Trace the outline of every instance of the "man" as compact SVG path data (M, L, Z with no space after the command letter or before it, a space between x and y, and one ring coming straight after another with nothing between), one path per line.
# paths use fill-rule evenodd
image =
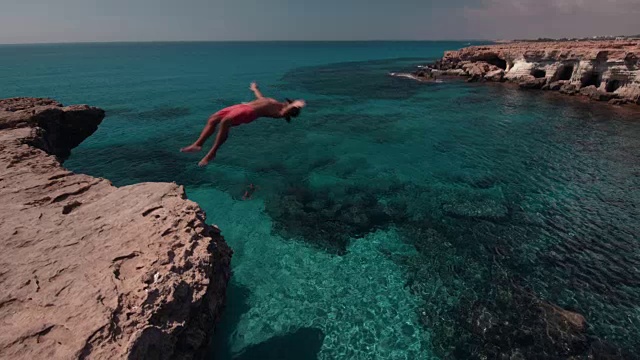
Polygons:
M248 103L240 104L225 108L211 116L197 141L191 145L181 149L181 152L197 152L201 150L204 143L215 131L218 125L220 126L214 145L204 158L197 164L202 167L206 166L210 161L214 160L217 152L227 139L230 128L234 126L250 123L261 117L276 118L276 119L283 118L290 122L290 118L299 116L301 110L306 104L304 100L297 100L293 101L288 99L283 103L271 98L264 97L260 91L256 83L252 83L250 87L257 99Z

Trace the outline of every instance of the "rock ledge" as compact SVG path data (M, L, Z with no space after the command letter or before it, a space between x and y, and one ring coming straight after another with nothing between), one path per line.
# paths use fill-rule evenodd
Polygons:
M19 98L0 100L0 212L0 287L0 358L15 359L188 359L200 356L223 306L226 287L230 274L231 251L216 229L205 224L205 215L195 202L187 201L182 187L172 183L146 183L116 188L107 180L70 172L62 167L60 161L66 158L71 150L94 132L104 117L102 110L84 105L67 107L48 99Z
M521 89L539 89L557 91L569 95L582 95L597 101L606 101L616 105L629 103L640 104L640 40L607 40L600 41L517 42L484 46L474 46L455 51L446 51L443 58L417 72L415 76L423 78L433 78L439 75L466 76L470 82L483 81L501 82L505 81L518 83Z

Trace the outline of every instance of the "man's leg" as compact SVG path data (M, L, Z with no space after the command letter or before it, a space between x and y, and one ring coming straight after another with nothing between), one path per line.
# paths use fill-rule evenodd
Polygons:
M215 132L217 125L221 120L220 115L212 115L208 120L200 136L197 141L193 144L187 147L181 149L181 152L189 153L190 152L196 152L200 151L203 145L210 136Z
M220 121L220 128L217 135L215 142L212 148L203 159L199 162L199 166L203 167L207 165L210 161L214 159L218 150L225 142L227 140L229 131L232 125L233 118L225 118Z

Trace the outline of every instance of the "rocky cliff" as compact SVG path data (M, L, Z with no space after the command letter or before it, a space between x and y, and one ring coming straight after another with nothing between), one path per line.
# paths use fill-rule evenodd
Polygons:
M173 183L148 183L116 188L107 180L70 172L62 167L60 161L69 155L70 150L94 132L104 117L103 110L86 106L63 107L51 99L0 99L0 288L0 359L187 359L199 356L223 307L225 290L230 274L229 267L231 252L216 228L206 224L204 212L193 202L186 200L183 188Z
M521 88L555 90L572 95L581 94L600 101L609 101L616 104L631 103L640 104L640 40L626 40L614 41L520 42L483 46L475 46L446 52L443 58L417 74L426 79L439 74L468 76L470 81L510 81L519 83Z

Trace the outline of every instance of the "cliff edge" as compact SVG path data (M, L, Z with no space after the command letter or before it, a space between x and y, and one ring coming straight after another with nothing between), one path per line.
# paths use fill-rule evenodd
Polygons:
M607 101L618 105L628 103L640 104L640 40L604 40L597 41L517 42L484 46L474 46L455 51L446 51L443 58L415 74L421 78L431 78L438 75L457 75L469 77L469 81L508 81L518 83L521 88L559 91L569 95L583 95L599 101Z
M70 172L59 163L69 155L71 150L94 132L104 117L104 111L84 105L67 107L48 99L19 98L0 100L0 232L0 287L0 358L15 359L190 359L200 355L222 309L230 270L231 251L217 229L206 224L204 214L197 204L186 199L183 188L173 183L146 183L116 188L107 180Z

